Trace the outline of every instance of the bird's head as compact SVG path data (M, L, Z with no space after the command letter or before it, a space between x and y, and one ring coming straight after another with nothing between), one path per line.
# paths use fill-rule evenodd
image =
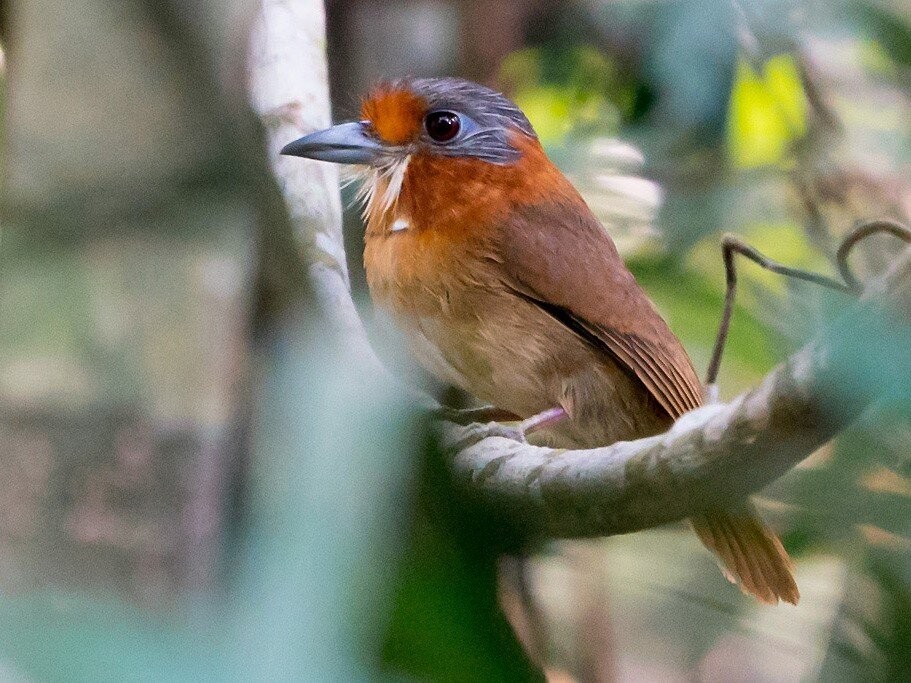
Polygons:
M469 81L455 78L417 78L381 83L363 100L360 121L341 124L303 137L285 146L280 153L339 163L383 167L413 154L469 158L495 164L508 164L517 160L521 154L513 140L516 135L534 138L535 134L529 121L517 106L500 93Z
M380 84L363 100L360 120L341 124L308 135L288 144L281 150L282 154L359 166L364 180L362 188L368 223L391 225L404 210L416 221L420 215L432 216L443 210L451 215L459 205L481 206L485 195L494 200L489 188L511 186L529 174L520 166L530 156L545 159L531 124L519 108L505 96L489 88L458 78L410 78Z

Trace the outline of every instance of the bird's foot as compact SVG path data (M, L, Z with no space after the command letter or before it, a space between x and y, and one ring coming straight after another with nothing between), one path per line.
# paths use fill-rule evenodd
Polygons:
M505 438L522 443L527 443L526 430L522 428L521 422L514 426L495 422L488 422L484 427L485 433L485 437L498 437Z
M526 435L536 430L550 426L566 419L568 415L562 407L545 410L524 420L507 424L495 421L489 421L485 425L473 420L468 425L462 425L444 430L444 446L455 448L460 448L488 437L497 437L506 438L521 443L528 443ZM473 411L454 411L445 408L437 414L446 411L460 413ZM445 417L449 422L459 425L459 421ZM515 416L504 411L499 411L510 417L515 421ZM474 412L475 417L481 413Z
M485 423L473 422L467 425L460 425L451 422L443 424L443 429L441 435L441 445L448 450L458 451L471 446L489 437L502 437L522 443L526 443L524 431L516 426L503 424L498 422L489 422Z
M434 411L437 418L463 426L475 423L500 422L509 422L518 421L520 418L516 415L508 411L492 406L485 406L477 408L465 409L455 409L444 406Z
M558 407L545 410L519 422L514 426L501 424L494 422L487 424L486 428L489 432L488 436L499 436L523 443L528 443L527 436L531 432L551 426L566 419L568 415L562 407Z

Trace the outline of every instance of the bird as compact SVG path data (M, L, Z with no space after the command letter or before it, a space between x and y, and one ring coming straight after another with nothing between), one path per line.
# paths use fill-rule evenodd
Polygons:
M527 117L513 101L494 89L456 77L411 77L379 82L362 100L360 118L306 135L282 147L281 154L355 166L362 180L365 230L364 266L372 301L401 327L417 362L439 379L520 420L517 436L529 434L560 448L591 448L666 432L679 417L704 405L705 394L688 354L622 260L611 237L572 184L550 160ZM798 602L792 562L778 537L746 501L733 507L708 509L688 520L703 544L715 554L727 578L764 603Z

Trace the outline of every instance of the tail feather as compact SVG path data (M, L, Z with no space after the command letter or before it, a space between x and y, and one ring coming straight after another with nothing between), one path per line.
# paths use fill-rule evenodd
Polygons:
M792 574L793 563L776 535L764 523L748 510L739 511L719 510L709 512L690 520L694 530L704 545L716 554L728 579L733 583L737 583L743 592L751 594L764 603L776 604L781 600L796 605L799 599L799 591Z

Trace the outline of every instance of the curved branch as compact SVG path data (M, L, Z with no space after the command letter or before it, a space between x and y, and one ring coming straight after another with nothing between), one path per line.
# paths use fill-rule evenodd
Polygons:
M689 517L703 510L736 502L776 479L843 429L891 387L873 382L857 382L845 387L845 371L863 372L866 368L857 368L858 358L876 359L891 355L897 332L905 334L900 343L907 344L907 327L884 316L883 301L897 305L906 320L911 316L911 248L898 259L888 273L868 285L862 298L828 332L799 351L769 374L759 386L726 404L711 405L683 416L666 434L589 450L560 450L524 444L490 434L492 427L476 424L465 428L448 423L444 431L445 443L452 450L451 470L456 484L468 495L526 534L561 538L609 535L634 531ZM898 386L911 382L911 367L905 345L898 355L900 366L887 373ZM857 329L873 331L859 338ZM870 348L871 339L884 348Z

